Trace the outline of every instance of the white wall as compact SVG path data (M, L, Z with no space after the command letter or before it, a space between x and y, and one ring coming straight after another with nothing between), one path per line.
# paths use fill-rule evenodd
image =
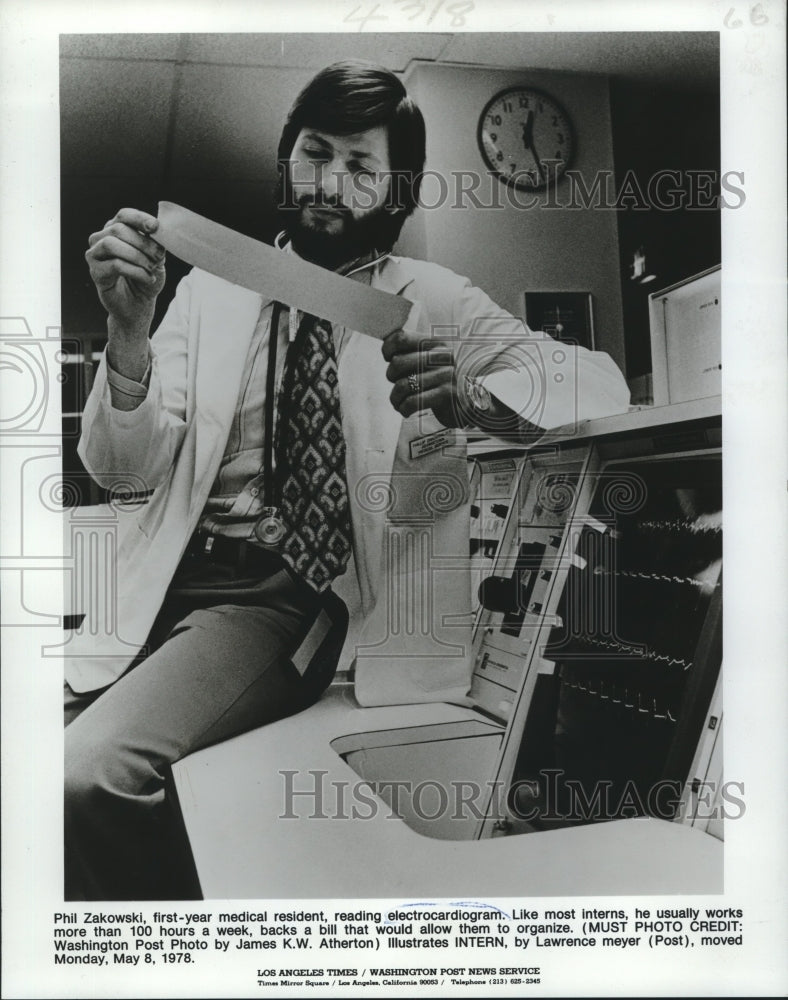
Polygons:
M616 212L606 211L514 207L504 195L501 208L452 208L451 202L434 209L420 209L404 230L398 246L399 253L430 259L468 277L505 308L521 316L523 290L591 291L594 301L597 347L608 352L623 367L623 335ZM572 166L583 173L587 186L597 170L614 170L608 84L605 76L422 63L413 63L405 76L406 85L424 113L427 127L427 169L448 176L454 171L486 171L477 143L477 122L486 103L496 92L519 83L534 86L556 97L574 122L576 155ZM567 200L564 188L559 185L557 201ZM493 184L498 180L483 184L479 197Z

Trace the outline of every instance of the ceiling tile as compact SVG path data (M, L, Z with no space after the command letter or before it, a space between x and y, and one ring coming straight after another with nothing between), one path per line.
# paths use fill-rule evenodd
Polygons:
M172 33L168 34L141 34L126 33L122 34L60 34L60 56L69 57L145 59L164 60L176 58L181 35Z
M718 87L719 69L719 35L712 32L514 32L510 33L462 33L454 35L441 54L440 61L529 69L545 69L626 76L641 79L649 79L667 86L686 86L709 90Z
M345 59L360 59L384 65L393 71L402 71L411 59L436 59L452 36L448 34L430 33L373 33L348 32L342 33L238 34L193 34L188 36L186 59L191 62L214 62L247 65L289 67L318 69L331 63Z

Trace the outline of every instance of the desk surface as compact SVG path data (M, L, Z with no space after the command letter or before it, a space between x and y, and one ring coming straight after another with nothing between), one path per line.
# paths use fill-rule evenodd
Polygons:
M457 899L552 895L708 893L722 892L723 846L718 840L685 825L653 819L626 820L480 841L445 841L417 835L384 807L371 819L334 819L339 809L334 782L357 782L359 776L331 749L330 740L347 734L475 718L467 709L441 704L359 709L348 689L335 688L318 704L304 712L189 756L173 767L175 784L205 898L340 898L399 897L402 902L429 900L432 896ZM297 797L291 806L297 818L279 818L285 809L283 770L295 771L294 788L315 787L310 771L326 772L319 778L324 818L309 818L315 807L313 796Z

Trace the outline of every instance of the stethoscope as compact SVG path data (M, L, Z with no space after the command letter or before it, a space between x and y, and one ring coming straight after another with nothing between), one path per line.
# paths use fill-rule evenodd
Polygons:
M260 516L253 529L255 537L263 546L276 548L286 534L286 526L281 514L281 488L285 478L286 458L284 451L284 435L280 434L279 442L275 441L274 425L276 386L276 363L282 303L274 301L270 328L267 366L263 455L263 505ZM287 352L281 390L281 394L286 406L292 405L294 368L293 362L302 348L303 341L309 333L309 325L302 320L295 335L290 337ZM348 277L366 268L374 267L391 255L387 252L347 272L344 276ZM274 477L274 460L275 450L279 451L277 458L278 475ZM286 414L284 410L280 415L279 427L285 426ZM280 240L285 234L280 232L274 243L281 250ZM291 322L297 311L290 309Z

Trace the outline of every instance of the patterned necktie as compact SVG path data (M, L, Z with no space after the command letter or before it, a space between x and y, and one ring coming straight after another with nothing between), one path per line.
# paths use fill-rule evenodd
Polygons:
M331 323L306 314L288 351L281 395L282 405L277 436L277 476L281 484L280 503L285 532L279 551L295 572L318 592L325 590L334 578L343 572L351 552L351 529L345 465L345 443L342 430L337 371Z

